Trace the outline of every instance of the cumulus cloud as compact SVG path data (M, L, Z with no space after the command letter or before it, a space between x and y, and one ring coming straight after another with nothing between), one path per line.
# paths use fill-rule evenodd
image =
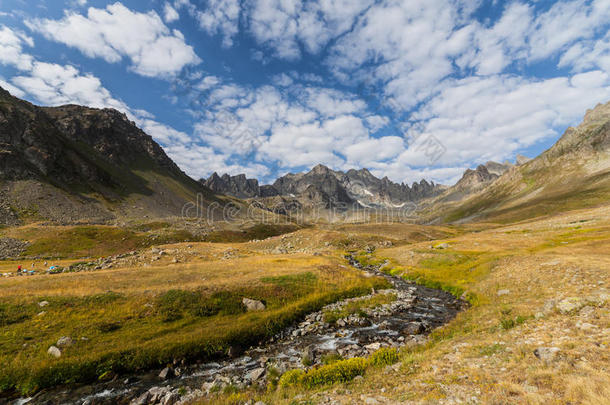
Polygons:
M167 77L175 74L188 65L194 65L202 62L191 46L186 44L183 35L177 30L170 30L163 22L156 12L141 13L132 11L118 2L103 9L89 8L86 16L75 13L68 13L62 20L40 19L29 20L25 22L29 28L44 35L47 39L65 44L79 50L88 57L100 57L111 63L116 63L127 57L130 61L132 70L141 75L151 77Z
M178 20L179 18L179 14L173 6L169 3L165 3L164 8L164 18L167 23L170 23Z
M13 30L5 26L0 26L0 63L4 65L11 65L21 70L31 69L33 60L32 56L23 52L23 45L33 47L34 43L32 38L18 31Z

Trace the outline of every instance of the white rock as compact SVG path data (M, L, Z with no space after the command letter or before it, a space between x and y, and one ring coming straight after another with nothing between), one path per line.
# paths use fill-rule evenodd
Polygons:
M47 352L50 355L56 358L58 358L61 356L61 352L60 349L55 346L50 346Z
M381 345L381 343L377 342L363 346L367 349L372 351L376 351L376 350L380 349Z
M265 305L260 301L247 298L243 298L242 302L246 307L248 311L258 311L265 310Z
M502 290L498 290L497 295L499 296L506 295L510 293L510 290L506 289L500 289Z

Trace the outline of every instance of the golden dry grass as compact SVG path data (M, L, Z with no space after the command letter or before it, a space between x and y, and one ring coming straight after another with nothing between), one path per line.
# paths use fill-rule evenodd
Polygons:
M540 220L531 220L504 227L488 224L470 232L463 228L463 234L431 243L424 242L377 250L374 256L392 259L391 267L399 273L422 272L430 279L440 279L450 285L457 284L478 297L474 306L431 335L427 344L403 351L399 367L367 371L364 380L305 392L279 391L271 394L251 393L246 397L280 404L303 403L363 403L370 397L381 403L421 404L454 403L513 404L609 404L610 393L610 319L608 287L610 280L610 206L577 211ZM569 297L581 298L583 307L571 313L561 313L551 304ZM488 269L473 276L477 266L468 267L468 261L454 261L458 254L490 259ZM547 364L533 355L536 347L559 347L559 356ZM221 396L202 403L232 403L230 398ZM441 242L449 243L449 249L431 248ZM293 402L292 396L301 394L302 402ZM498 295L499 290L509 290L506 294Z

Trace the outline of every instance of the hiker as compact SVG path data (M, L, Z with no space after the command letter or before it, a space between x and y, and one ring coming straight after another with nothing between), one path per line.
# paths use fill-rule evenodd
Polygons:
M21 273L22 267L21 265L18 265L18 273Z

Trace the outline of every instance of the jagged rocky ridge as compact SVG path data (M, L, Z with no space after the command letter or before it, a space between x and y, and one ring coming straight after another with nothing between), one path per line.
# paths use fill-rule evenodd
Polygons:
M194 201L197 194L213 198L210 191L181 171L156 142L124 114L109 108L99 109L73 105L54 107L40 107L12 96L0 87L0 193L9 206L33 212L40 218L61 222L84 221L106 221L122 216L156 216L179 215L186 201ZM1 210L0 223L14 222L10 208Z
M219 176L216 172L206 180L201 180L207 187L216 192L240 198L274 197L279 196L310 203L321 203L328 207L343 205L357 205L365 207L380 206L399 208L408 202L416 201L434 196L444 191L444 186L423 180L410 186L393 182L386 177L379 179L372 174L366 169L357 170L351 169L346 172L332 170L323 165L317 165L311 171L304 173L290 173L277 179L273 184L259 186L257 179L247 179L245 175L231 176L227 174Z

